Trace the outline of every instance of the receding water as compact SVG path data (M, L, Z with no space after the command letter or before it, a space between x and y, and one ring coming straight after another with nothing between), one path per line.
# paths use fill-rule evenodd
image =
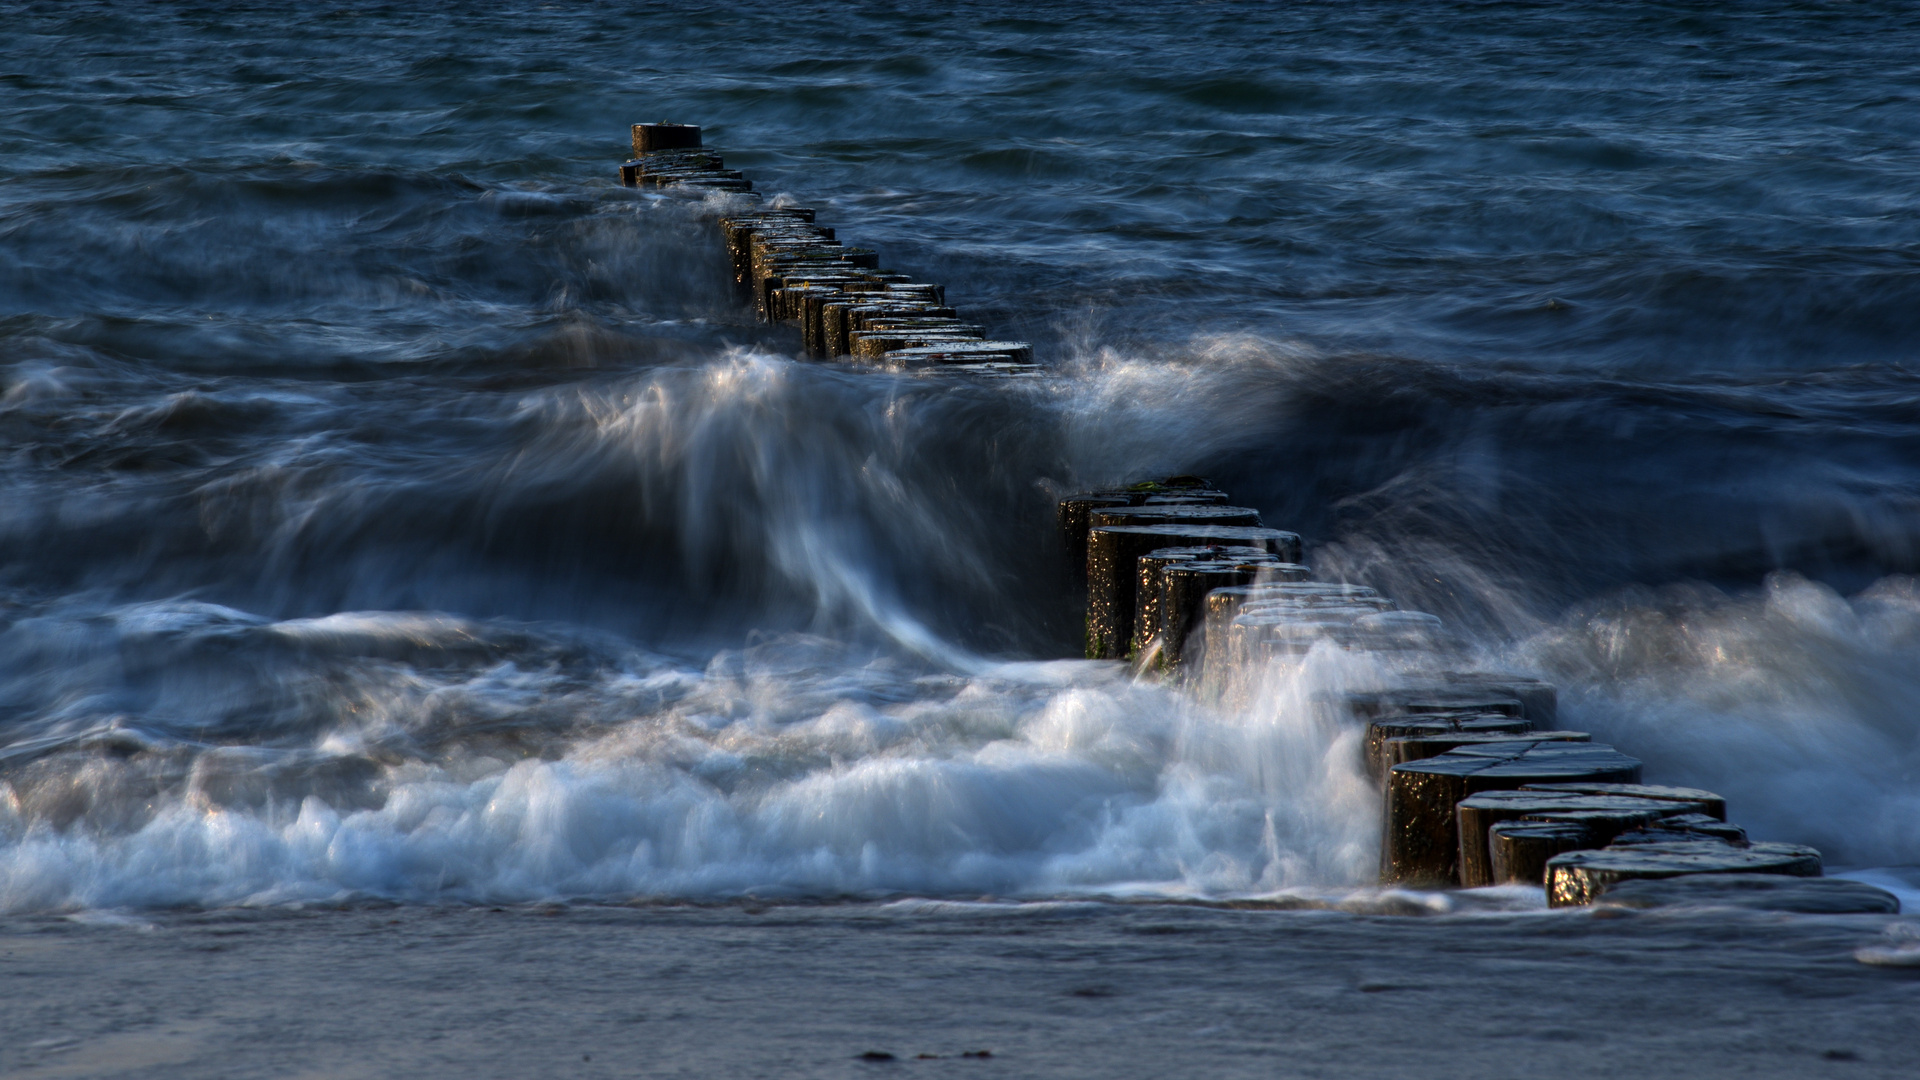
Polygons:
M1646 759L1648 780L1718 788L1756 838L1816 843L1839 868L1920 864L1920 670L1920 356L1920 16L1908 5L1119 5L1058 11L1015 5L502 6L467 15L424 4L11 5L0 57L0 909L18 914L252 904L850 897L1348 897L1374 877L1379 812L1348 732L1311 703L1383 673L1333 654L1197 694L1075 659L1080 625L1051 521L1056 495L1088 484L1197 471L1307 540L1310 564L1447 618L1481 659L1559 682L1563 719ZM711 202L618 187L629 122L692 121L767 193L788 193L1003 336L1032 339L1054 379L970 384L800 361L793 331L759 324L729 289Z

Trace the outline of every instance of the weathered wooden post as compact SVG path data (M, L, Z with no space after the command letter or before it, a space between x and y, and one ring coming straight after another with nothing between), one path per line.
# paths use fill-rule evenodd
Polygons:
M1518 884L1540 886L1544 883L1547 863L1556 855L1594 846L1588 828L1576 823L1513 820L1491 826L1479 847L1488 852L1480 862L1485 867L1484 881L1478 867L1472 884L1468 883L1463 862L1463 886Z
M1758 911L1815 915L1898 914L1902 911L1900 899L1892 893L1861 882L1838 878L1736 872L1695 874L1663 878L1636 878L1613 882L1597 900L1606 907L1655 908L1675 904L1692 907L1738 908ZM1874 946L1854 951L1854 959L1873 964L1886 963L1910 967L1910 957L1897 947Z
M1149 552L1136 560L1135 606L1134 629L1131 651L1138 655L1160 632L1165 570L1170 566L1204 562L1257 563L1280 565L1277 558L1257 547L1245 546L1203 545L1160 548Z
M1346 699L1354 714L1362 719L1384 716L1430 713L1489 712L1518 717L1525 716L1525 705L1520 699L1499 690L1481 690L1441 685L1408 687L1385 691L1350 694Z
M1261 524L1259 512L1255 508L1234 506L1218 503L1181 500L1177 502L1144 503L1121 507L1091 508L1088 515L1090 527L1168 524L1191 525L1230 525L1257 526Z
M1091 659L1122 659L1131 642L1138 558L1158 548L1214 545L1259 547L1287 562L1299 562L1300 539L1296 534L1257 526L1202 524L1099 525L1089 531L1088 558L1087 656Z
M1772 874L1815 878L1822 875L1822 858L1816 849L1791 844L1755 843L1742 848L1713 839L1610 847L1598 850L1576 850L1553 856L1546 865L1545 882L1550 907L1586 905L1619 883L1637 879L1657 879L1699 874Z
M1725 822L1727 812L1724 798L1712 792L1696 788L1635 783L1606 783L1565 781L1528 783L1520 786L1524 791L1569 794L1608 795L1634 797L1689 804L1698 812Z
M1706 839L1718 840L1739 847L1749 846L1749 840L1744 828L1702 813L1685 813L1663 817L1656 821L1614 836L1610 846Z
M1468 796L1483 791L1513 788L1525 783L1569 781L1638 783L1642 763L1603 744L1516 741L1480 747L1464 747L1429 759L1393 766L1388 774L1385 833L1382 849L1383 883L1435 887L1454 886L1460 881L1456 806Z
M1150 633L1160 640L1160 667L1172 672L1184 666L1192 634L1205 632L1206 597L1216 590L1269 581L1303 581L1311 575L1304 565L1279 561L1276 555L1261 559L1249 559L1177 562L1164 568L1159 575L1159 598L1155 624L1147 631L1136 629L1137 637Z
M1411 657L1432 662L1442 655L1457 651L1456 643L1439 618L1424 612L1396 610L1371 613L1358 617L1353 622L1347 646L1351 649L1379 654L1401 660Z
M1696 813L1708 805L1708 801L1534 789L1489 790L1476 793L1458 803L1455 810L1459 850L1459 881L1462 886L1476 887L1507 882L1491 870L1491 830L1499 824L1564 812L1593 812L1652 813L1657 816L1675 816ZM1591 846L1591 831L1582 825L1580 831L1585 846ZM1515 841L1528 851L1544 850L1530 841ZM1544 867L1545 859L1557 850L1538 856L1537 867ZM1540 884L1537 876L1531 883Z
M1426 759L1457 750L1516 741L1590 743L1590 736L1587 732L1529 729L1520 733L1484 732L1417 733L1385 739L1382 744L1381 761L1386 772L1396 765Z
M1539 726L1553 726L1558 720L1557 691L1553 684L1535 678L1508 673L1449 671L1436 677L1435 684L1452 688L1497 693L1517 699L1522 702L1522 713Z
M1367 723L1364 752L1369 774L1377 780L1384 782L1386 772L1396 762L1389 759L1388 740L1425 735L1518 735L1531 730L1532 724L1523 718L1500 713L1468 711L1456 713L1400 714L1374 719Z
M1232 623L1242 613L1298 614L1329 608L1365 608L1369 610L1391 610L1392 603L1367 586L1301 580L1261 582L1212 590L1204 599L1205 636L1210 648L1232 654Z
M694 149L701 147L701 128L696 125L662 123L632 125L632 149L637 156L663 150Z
M1173 479L1193 482L1193 486L1170 486L1171 481L1155 481L1124 488L1079 493L1060 500L1057 506L1057 517L1071 572L1078 583L1085 581L1087 537L1091 525L1090 516L1094 510L1143 505L1224 504L1228 499L1227 493L1203 486L1207 482L1194 477L1179 477Z

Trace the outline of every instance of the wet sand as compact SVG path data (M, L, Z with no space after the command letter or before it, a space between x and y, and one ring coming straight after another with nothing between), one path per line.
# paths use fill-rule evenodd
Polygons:
M1117 904L967 905L910 902L811 906L406 908L6 918L0 935L0 1076L43 1077L971 1076L1876 1077L1910 1077L1920 1044L1920 968L1872 968L1852 958L1899 917L1607 911L1412 917Z

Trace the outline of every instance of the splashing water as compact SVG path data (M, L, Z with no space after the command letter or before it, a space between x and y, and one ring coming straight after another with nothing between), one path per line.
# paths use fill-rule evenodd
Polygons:
M45 8L18 13L0 144L0 902L7 911L314 901L856 895L1348 895L1374 878L1379 811L1350 730L1320 704L1397 672L1331 649L1273 667L1219 662L1183 689L1075 660L1081 624L1053 528L1053 499L1085 486L1193 471L1307 540L1318 577L1366 583L1445 622L1477 660L1559 682L1564 720L1645 759L1650 780L1720 788L1757 838L1817 843L1835 864L1915 863L1912 683L1920 426L1914 419L1914 65L1899 12L1711 17L1634 4L1515 21L1465 9L1413 36L1389 9L1112 6L1064 21L1001 5L807 12L746 2L698 20L673 9L515 11ZM727 205L616 188L623 124L665 113L700 121L766 192L793 195L1005 336L1032 339L1055 378L987 385L794 362L791 334L759 324L731 292L712 221ZM818 43L818 61L790 62L795 36Z
M0 791L0 897L10 910L336 900L353 896L500 901L569 897L797 895L1240 892L1361 879L1373 860L1373 792L1353 766L1352 736L1311 718L1304 702L1324 675L1305 668L1227 713L1089 662L990 665L965 676L792 634L717 655L704 671L516 627L382 613L274 623L208 605L178 604L116 610L103 628L41 615L35 637L65 636L69 686L44 688L48 698L71 699L74 687L118 681L147 695L138 716L97 716L83 729L77 708ZM237 651L264 665L275 652L297 654L298 678L263 685L226 665ZM282 736L245 746L208 746L221 723L205 715L212 700L229 706L231 720Z

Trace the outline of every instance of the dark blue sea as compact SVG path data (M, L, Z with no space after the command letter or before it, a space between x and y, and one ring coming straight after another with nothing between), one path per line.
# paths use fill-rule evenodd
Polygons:
M1381 810L1355 741L1318 703L1382 676L1332 649L1282 669L1228 664L1185 686L1080 658L1082 613L1054 521L1061 494L1172 473L1200 474L1304 541L1317 577L1366 583L1445 622L1477 664L1554 681L1561 724L1642 758L1648 781L1720 790L1753 838L1816 845L1829 867L1920 899L1920 202L1920 8L1905 3L1273 3L421 4L0 2L0 940L8 991L35 1046L0 1053L21 1074L273 1075L291 1059L231 1057L230 1026L149 1030L123 1017L61 1042L142 934L268 933L273 967L348 964L336 939L415 934L503 907L520 950L560 911L758 951L889 935L1008 947L953 976L990 985L1022 933L1145 942L1288 952L1263 934L1345 934L1330 986L1419 1016L1421 941L1561 935L1539 972L1448 967L1453 1002L1512 978L1575 982L1586 933L1628 956L1693 949L1752 983L1724 1058L1695 1041L1696 1069L1892 1069L1917 1049L1910 1032L1782 1034L1778 994L1855 995L1897 1018L1920 984L1850 957L1906 922L1691 916L1632 927L1544 909L1536 889L1417 894L1376 888ZM805 358L797 330L762 322L734 289L716 221L734 200L619 185L631 123L689 122L767 197L787 196L1001 337L1033 342L1043 379L950 380ZM1135 974L1075 975L980 1040L1046 1045L1044 1017L1083 1008L1086 1058L1032 1058L1029 1070L1272 1075L1285 1053L1257 1040L1225 1056L1133 1055ZM1335 1032L1302 1075L1453 1075L1441 1060L1385 1058ZM810 1074L813 1059L688 1054L661 1068ZM1731 953L1776 931L1833 983ZM879 1036L863 1029L819 1050L821 1075L843 1075ZM1552 1045L1474 1065L1586 1075ZM835 1016L925 991L879 983ZM1655 994L1611 1031L1674 1019ZM527 980L581 963L513 952ZM365 1075L453 1068L400 1054ZM32 960L63 940L97 965ZM233 992L265 968L204 977Z

